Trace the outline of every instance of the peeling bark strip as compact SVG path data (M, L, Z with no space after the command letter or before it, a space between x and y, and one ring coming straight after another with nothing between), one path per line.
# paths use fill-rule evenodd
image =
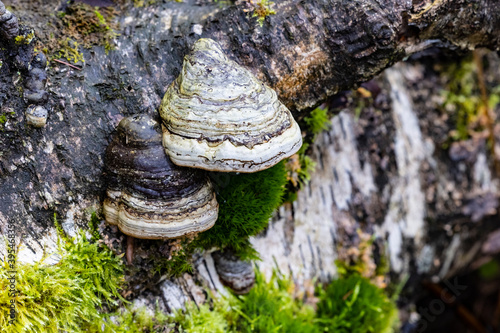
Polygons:
M409 94L405 87L405 83L402 74L395 68L386 70L385 75L390 85L394 121L396 130L395 143L395 152L398 171L398 179L393 185L388 214L386 215L382 229L388 236L392 269L396 272L401 272L403 268L403 262L400 257L404 251L403 237L407 239L413 239L417 248L422 247L422 238L425 232L424 218L426 213L425 200L420 178L420 169L425 158L432 158L433 147L425 147L417 116L414 111Z
M218 40L231 57L278 91L279 97L297 115L339 91L349 89L370 78L417 49L431 45L471 48L482 45L498 51L500 44L500 2L493 0L474 1L346 0L277 2L276 15L267 17L262 28L248 15L235 6L224 8L214 5L168 2L144 8L133 8L120 18L121 28L116 49L106 56L103 47L83 51L86 61L82 72L54 62L48 72L47 86L49 118L43 130L26 127L24 111L28 105L19 92L23 87L23 73L17 75L17 58L3 36L0 42L0 115L7 116L0 133L0 228L3 234L8 221L15 221L24 245L18 260L35 261L54 248L56 236L52 221L55 212L64 229L84 228L90 211L99 209L105 189L102 173L104 151L117 124L125 116L140 113L155 115L166 88L179 73L183 58L193 43L202 36ZM498 206L498 181L488 169L488 153L479 147L471 161L451 161L438 146L431 149L436 140L432 133L436 125L427 119L437 107L430 92L423 97L430 105L411 96L413 90L402 86L410 83L420 89L423 80L412 75L419 69L404 64L402 75L392 70L386 77L391 84L401 84L400 88L386 88L384 98L392 91L393 104L355 119L353 111L345 110L332 120L332 131L320 135L312 151L319 168L309 186L301 192L293 208L284 208L266 233L252 241L260 249L264 248L262 268L268 272L274 265L273 257L284 272L290 270L299 281L318 276L325 279L336 273L333 262L338 244L348 245L358 226L387 237L393 268L403 273L415 270L429 275L446 276L467 265L480 249L484 231L494 228L488 217ZM36 23L38 36L49 34L46 18L54 9L43 2L29 2L23 10L17 2L6 2L24 22ZM483 207L479 216L480 230L468 224L476 207ZM32 55L33 45L23 45L23 55ZM445 260L435 261L444 252Z

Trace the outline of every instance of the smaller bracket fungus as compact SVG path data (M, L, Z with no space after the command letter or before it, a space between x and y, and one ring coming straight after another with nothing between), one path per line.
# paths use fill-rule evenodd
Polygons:
M46 102L49 94L45 91L45 87L47 79L46 67L47 63L47 59L43 53L38 53L34 58L30 65L31 65L25 82L25 86L24 97L28 103L42 103Z
M255 283L255 272L251 261L243 261L232 253L230 249L225 249L224 252L218 251L212 253L216 270L223 285L227 286L234 291L234 293L239 295L246 294L251 290Z
M28 124L36 128L40 128L45 126L47 121L48 113L48 112L44 107L40 106L33 105L29 105L26 111L26 120Z
M302 144L301 131L290 112L278 99L275 91L256 79L252 73L227 57L218 43L210 39L200 39L194 45L192 52L185 57L181 74L168 88L161 103L160 114L163 120L163 144L173 163L179 165L224 172L255 172L269 168L298 151Z
M109 182L107 197L104 202L104 214L107 222L117 226L124 234L143 239L162 239L175 238L190 234L204 231L212 227L217 219L218 205L213 188L208 178L202 171L174 166L167 157L162 146L160 125L147 114L124 118L118 125L117 131L106 151L105 164Z

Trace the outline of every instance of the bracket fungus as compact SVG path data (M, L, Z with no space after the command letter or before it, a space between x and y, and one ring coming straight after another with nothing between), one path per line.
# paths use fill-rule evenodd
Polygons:
M28 74L25 80L25 86L24 97L27 102L32 103L45 103L48 98L48 94L46 90L45 92L45 87L47 79L47 75L46 71L47 61L46 56L40 52L35 56L33 60L30 64Z
M104 202L104 213L106 221L110 224L117 225L122 232L130 236L143 239L160 239L177 238L185 235L204 231L212 227L217 219L218 205L213 188L207 176L200 170L178 167L171 163L165 153L161 143L161 125L148 115L137 115L125 118L119 123L116 134L106 151L105 164L109 179L107 197Z
M27 124L36 128L40 128L45 126L47 121L48 113L48 112L44 107L40 106L33 105L29 105L26 111L26 116Z
M199 39L194 45L192 52L185 57L182 70L178 78L168 87L160 107L160 115L163 120L163 145L172 162L178 165L224 172L255 172L269 168L298 151L302 144L301 130L290 112L278 99L275 91L256 79L253 74L226 56L218 43L210 39Z
M231 250L227 249L224 252L218 251L212 253L216 270L223 285L227 286L236 294L240 295L248 293L251 290L255 283L255 273L251 261L245 261L238 258Z

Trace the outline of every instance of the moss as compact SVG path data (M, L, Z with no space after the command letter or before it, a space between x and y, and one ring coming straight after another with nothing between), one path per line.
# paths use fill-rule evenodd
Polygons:
M321 300L318 304L318 319L320 324L325 331L332 331L342 333L391 333L398 322L398 312L394 300L399 294L400 289L393 294L393 299L389 299L386 293L386 281L385 274L388 270L388 263L383 252L383 247L379 248L379 262L377 266L374 259L374 244L375 238L370 234L357 230L358 242L348 249L339 245L338 252L339 258L336 262L340 278L334 281L324 290L318 289L318 296ZM401 287L405 284L402 282Z
M273 212L281 205L287 179L286 170L283 161L271 168L257 173L249 174L212 174L212 180L215 185L219 207L218 219L212 228L202 234L193 242L193 246L208 249L214 247L222 248L231 247L242 259L256 258L256 253L251 246L248 239L266 228Z
M74 242L66 242L64 245L63 260L59 265L70 272L76 272L82 280L83 284L81 287L86 291L96 295L100 300L96 302L100 307L103 303L100 299L104 299L113 304L117 304L115 299L122 299L118 291L124 281L123 276L123 270L121 257L118 257L106 248L101 246L97 243L91 243L84 238L84 234L82 232L79 238Z
M141 309L127 309L97 317L94 322L87 322L81 326L81 331L90 332L163 332L167 331L191 333L226 333L247 332L266 333L270 332L283 333L318 333L322 332L389 333L397 322L397 311L394 303L385 296L382 290L371 284L365 279L357 275L334 281L323 291L318 288L317 298L313 297L305 298L310 302L317 302L318 311L316 313L313 306L294 296L295 287L291 278L287 278L275 271L268 283L261 273L256 270L256 285L247 295L238 296L232 295L210 298L208 302L199 306L192 303L186 304L186 310L176 312L174 316L168 316L157 310L154 314Z
M129 307L121 311L106 314L97 321L92 323L89 323L83 326L81 332L100 333L128 333L151 332L165 332L165 328L170 328L175 326L172 322L172 317L168 316L157 309L152 316L145 308L133 309Z
M258 1L254 4L253 1L249 1L254 5L254 9L252 16L252 17L256 17L257 19L258 24L262 27L265 19L267 16L276 14L275 10L271 8L274 6L274 2L267 0L256 0Z
M306 186L310 180L311 176L315 169L316 164L306 153L309 147L309 143L305 142L304 143L296 154L289 158L286 164L287 178L289 182L287 185L287 190L284 197L284 202L292 202L297 199L297 192Z
M7 309L11 298L8 293L7 284L8 272L5 259L4 266L0 273L0 327L4 328L3 332L50 332L71 331L80 332L82 327L90 323L101 321L102 315L100 311L103 307L117 304L117 299L122 299L119 293L120 288L123 283L123 267L121 259L117 257L108 249L96 243L89 242L83 232L71 241L63 240L59 242L58 254L62 259L55 265L44 264L44 260L34 264L16 264L16 322L12 325L8 325Z
M478 64L473 61L471 57L467 57L460 62L452 62L444 68L443 73L446 78L446 87L442 92L444 102L442 106L445 111L449 112L455 124L455 130L450 132L450 141L457 141L469 139L474 132L480 132L488 128L488 122L487 109L494 110L500 101L500 86L492 87L487 98L486 104L481 99L478 75ZM443 146L447 147L448 143Z
M329 129L331 125L329 113L326 107L320 106L311 111L309 115L304 118L301 127L305 129L306 135L303 140L303 144L299 151L289 159L286 165L289 183L286 192L284 201L288 202L292 202L297 199L297 192L301 189L305 187L310 180L311 176L315 169L316 164L307 154L310 146L315 140L317 135L322 132Z
M168 276L173 276L177 277L181 275L186 272L192 272L192 266L190 261L195 248L187 243L181 244L182 249L172 254L171 258L160 257L152 258L153 264L153 273L156 273L160 275L165 274Z
M232 308L229 302L225 299L220 299L215 302L213 310L208 303L198 306L191 302L187 304L185 312L177 312L175 318L175 322L179 323L180 332L193 333L227 333L229 325L227 318Z
M480 99L476 82L475 67L470 58L457 63L452 63L446 68L445 72L450 78L447 89L441 92L445 99L443 107L455 113L454 117L456 122L456 131L451 133L452 140L465 140L469 138L469 132L470 126L477 120L477 112L479 108Z
M15 44L20 45L27 45L31 43L35 38L35 35L33 30L30 31L24 35L19 35L15 37Z
M255 332L266 333L270 332L293 333L345 332L354 333L389 333L397 323L397 309L394 303L384 294L383 290L373 285L366 279L356 275L334 281L323 290L318 288L317 298L309 297L308 301L312 302L317 301L317 313L311 304L307 304L293 295L295 287L291 279L274 272L269 282L266 282L261 273L256 271L256 285L247 295L239 296L232 295L215 299L211 302L198 307L191 304L187 307L187 311L177 313L175 319L181 332L193 333L212 332Z
M92 212L91 217L88 224L90 233L92 238L91 241L99 241L97 240L101 239L101 235L98 228L99 228L100 220L95 212Z
M389 264L384 251L384 245L379 243L377 247L374 245L375 237L358 229L357 232L357 240L349 248L339 243L337 250L338 254L338 258L335 262L339 276L345 278L354 275L359 275L368 279L378 287L383 288L387 287L386 280L386 274L389 270ZM378 262L374 261L377 256Z
M304 120L307 126L307 130L308 134L312 134L314 137L323 131L328 130L331 125L330 118L328 114L328 109L321 106L314 109L309 115L304 118Z
M85 62L84 58L83 53L79 50L80 46L77 42L69 38L59 41L59 48L52 58L64 58L71 62L75 63L81 62Z
M398 322L398 315L397 308L393 302L389 300L382 290L369 282L369 280L357 275L351 275L350 277L333 281L324 291L319 291L320 302L317 304L318 308L317 313L319 324L324 331L340 333L387 333L394 332L395 327Z
M67 7L64 12L59 12L55 15L50 23L53 28L46 38L43 43L38 45L40 49L42 49L48 54L50 58L65 58L69 61L75 63L80 61L84 62L83 56L78 48L90 48L93 46L104 46L106 54L115 47L114 40L120 34L116 33L119 27L115 20L119 11L113 7L96 8L82 3L73 3Z
M315 324L315 313L313 308L294 298L290 291L294 289L292 279L283 277L280 273L274 272L269 282L265 281L263 275L257 271L256 274L256 283L254 287L247 295L238 297L238 311L240 318L233 325L234 332L257 332L268 333L266 332L300 333L319 332L318 328Z
M494 259L493 259L479 267L478 272L480 277L485 280L492 280L497 278L500 277L500 264L498 260Z
M15 116L15 112L5 112L0 114L0 130L3 131L4 129L4 125L7 121L9 117L11 117Z
M141 0L133 0L133 5L138 8L152 5L156 3L158 1L156 0L147 0L149 1ZM177 2L182 2L182 0L174 0Z
M305 333L320 332L314 323L315 313L312 306L306 305L294 298L290 291L294 288L292 280L284 277L275 271L269 282L266 282L262 274L256 271L256 283L254 287L247 295L239 296L231 295L214 299L209 303L197 307L192 304L188 305L186 311L177 313L175 319L181 332L192 333L200 333L251 332L257 332L266 333L271 332L294 333Z

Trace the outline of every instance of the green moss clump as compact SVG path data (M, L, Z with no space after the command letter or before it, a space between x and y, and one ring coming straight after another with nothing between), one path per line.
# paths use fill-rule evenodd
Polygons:
M112 304L117 304L115 299L123 299L119 293L119 288L124 281L123 276L123 270L121 257L118 257L109 250L101 246L97 243L91 243L84 239L83 233L75 243L69 242L64 245L63 259L59 265L70 272L76 272L81 279L83 284L81 286L84 290L96 296L99 300L96 302L99 307L103 305L103 299Z
M256 283L253 289L246 295L237 296L233 295L210 299L204 304L198 306L193 303L187 303L185 311L179 311L173 316L168 316L158 311L153 315L143 310L127 309L123 311L108 314L87 326L82 326L86 332L161 332L168 331L190 333L266 333L270 332L281 333L318 333L322 332L359 333L390 333L397 322L397 310L393 302L384 295L383 291L358 275L354 275L334 281L323 291L318 289L317 302L318 311L293 295L295 287L291 278L287 278L274 271L269 283L264 280L263 274L256 270ZM307 300L315 302L315 298Z
M304 142L299 151L288 160L286 164L286 168L287 170L289 183L287 185L287 190L284 199L285 202L292 202L297 199L297 193L300 189L304 188L311 179L311 174L315 171L316 164L306 153L309 147L309 143Z
M165 273L169 276L173 276L177 277L181 275L186 272L192 272L193 269L190 260L195 249L191 244L187 242L182 242L182 249L173 254L171 258L157 257L152 259L153 263L153 273L156 273L160 275Z
M450 134L452 140L465 140L470 137L469 130L474 126L477 121L478 113L481 101L476 81L475 65L470 58L457 63L451 63L448 67L445 72L450 78L447 89L441 92L445 99L443 108L453 111L456 123L456 130Z
M190 305L185 313L177 313L175 320L178 324L179 331L190 333L218 332L266 333L270 332L283 333L318 333L322 332L355 333L388 333L393 332L393 328L397 323L397 309L394 303L384 294L383 290L373 285L366 279L356 275L334 281L323 290L318 290L317 313L311 305L304 303L293 296L294 285L292 281L275 272L269 282L265 281L262 274L256 271L256 285L247 295L219 298L212 301L212 308L207 304L197 307Z
M187 312L178 312L175 318L180 332L193 333L206 333L247 332L266 333L270 332L293 333L319 333L319 327L315 326L315 313L312 306L305 305L290 294L293 284L291 280L284 277L275 272L270 281L266 282L262 274L257 270L255 287L246 295L240 296L231 295L212 300L212 307L206 303L198 307L192 304L187 306Z
M135 309L127 308L121 311L106 314L98 321L89 324L82 328L81 332L98 333L131 333L154 332L172 332L164 329L175 327L175 326L172 322L172 317L165 314L158 310L152 315L144 308Z
M90 323L101 321L102 316L99 310L105 305L116 304L116 299L121 298L119 291L123 281L123 266L120 258L116 257L110 250L95 243L90 243L82 232L74 241L64 241L60 242L58 253L62 258L57 265L46 265L43 261L33 264L16 264L16 321L11 325L7 324L10 319L7 315L8 307L12 298L7 289L8 270L4 259L4 266L0 270L0 325L5 333L14 332L80 332L82 327Z
M138 8L148 6L153 5L158 1L156 0L147 0L149 1L143 0L133 0L133 5ZM177 2L182 2L182 0L174 0Z
M47 35L43 44L39 43L38 47L46 52L51 59L64 58L73 63L85 62L82 54L80 48L90 48L97 45L104 46L106 54L115 47L114 39L120 35L116 32L119 28L116 18L119 12L114 6L99 8L81 3L73 3L66 7L65 12L59 12L54 16L49 24L54 28L50 32L46 32Z
M257 257L255 250L250 246L249 237L257 234L266 228L273 212L281 205L287 179L286 169L283 161L271 168L257 173L233 175L225 174L213 174L212 178L215 185L219 207L218 219L213 227L207 231L200 234L198 238L193 242L193 246L208 249L214 247L223 248L230 247L243 259L253 259Z
M228 300L223 298L214 302L214 307L213 309L206 303L198 307L192 302L187 304L185 312L177 312L175 318L175 322L179 323L180 332L193 333L224 333L228 332L229 323L227 319L231 316L230 312L232 308Z
M76 63L80 62L84 63L85 62L84 58L83 53L81 53L79 49L80 45L75 41L69 38L67 38L59 41L59 48L57 52L54 56L54 58L64 58L71 62L76 64Z
M492 87L487 98L487 108L482 101L480 91L480 85L477 72L478 70L477 65L470 56L459 62L453 62L446 66L443 73L447 79L446 85L446 89L441 92L444 98L443 109L451 114L451 118L456 122L456 129L450 132L450 141L457 141L469 139L474 132L482 132L487 126L488 120L485 114L488 109L494 110L500 101L500 86ZM444 147L449 145L445 142Z
M304 124L300 126L305 129L306 135L303 140L303 144L299 151L289 159L286 165L288 175L289 183L287 186L287 190L284 201L288 202L292 202L297 199L297 192L308 184L311 178L311 174L315 171L316 164L307 154L308 149L315 139L318 134L330 128L331 124L327 107L320 106L310 112L310 114L303 119Z
M252 1L248 1L254 6L254 10L252 16L252 17L256 17L257 19L258 24L262 27L265 19L267 16L276 14L275 10L272 8L274 4L275 3L269 0L257 0L256 4Z
M393 302L384 294L383 290L370 283L368 280L358 275L352 275L347 278L335 280L327 287L325 291L320 291L320 299L317 312L318 320L324 331L340 333L389 333L394 332L394 328L398 321L398 315L397 308Z
M318 328L315 324L315 313L313 308L304 304L292 296L290 292L293 288L293 284L291 280L286 278L275 272L272 277L269 283L265 282L263 275L257 271L256 274L256 283L254 287L247 295L238 297L238 312L241 316L233 327L235 332L259 332L308 333L319 332Z
M24 35L19 35L15 37L15 44L18 45L27 45L31 43L35 38L35 35L33 30L30 31L30 32Z
M8 117L12 117L15 116L15 112L7 112L5 113L1 113L0 116L0 131L3 131L4 129L4 124L7 122L8 118Z
M491 280L500 277L500 264L498 260L494 259L493 259L479 267L478 272L480 277L483 279L487 280Z
M323 131L328 130L331 125L328 114L328 109L320 106L315 109L311 111L310 115L305 117L304 120L307 126L308 134L312 134L314 137Z

